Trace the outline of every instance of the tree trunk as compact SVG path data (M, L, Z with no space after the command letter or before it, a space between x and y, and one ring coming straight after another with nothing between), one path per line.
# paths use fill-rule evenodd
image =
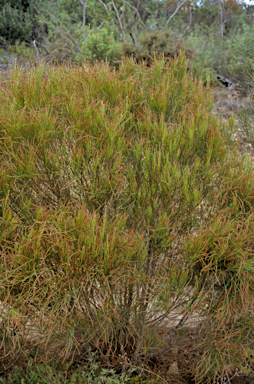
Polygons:
M87 4L87 0L80 0L81 5L82 3L83 9L83 17L82 26L83 34L83 38L86 42L87 39L85 30L86 18L86 12Z

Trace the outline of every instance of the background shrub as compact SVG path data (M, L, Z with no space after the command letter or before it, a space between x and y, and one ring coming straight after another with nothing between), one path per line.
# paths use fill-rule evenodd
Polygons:
M113 369L100 369L98 364L94 359L94 353L88 360L86 365L77 367L74 372L68 375L67 372L60 371L53 368L49 365L34 365L36 366L29 365L24 373L23 371L15 366L13 370L6 379L2 378L0 383L9 384L21 383L24 384L96 384L123 384L129 381L125 374L117 375ZM68 365L65 369L69 368Z
M134 42L127 42L123 44L124 56L131 56L137 60L138 62L142 60L146 60L148 64L156 58L163 56L167 58L173 58L178 55L181 50L184 50L184 44L182 40L178 39L176 35L173 31L169 30L154 30L141 34L138 40ZM187 54L189 55L192 53L188 50Z
M115 36L114 30L106 27L103 27L99 29L91 32L88 36L87 41L83 41L81 49L81 54L77 54L77 60L82 62L82 55L84 59L87 59L92 62L99 61L107 61L111 64L113 64L120 60L122 56L122 45L116 41Z
M250 102L247 108L241 108L239 115L239 133L242 139L248 142L253 146L254 146L254 107L253 100L254 82L253 73L250 69L245 77L245 82L248 84L250 97Z
M36 14L37 16L36 8L33 1L27 2L25 7L25 2L19 1L10 1L2 0L0 3L0 35L2 39L1 43L6 42L7 45L12 44L18 41L22 42L25 41L27 42L34 38L38 37L39 29L39 25L37 21Z

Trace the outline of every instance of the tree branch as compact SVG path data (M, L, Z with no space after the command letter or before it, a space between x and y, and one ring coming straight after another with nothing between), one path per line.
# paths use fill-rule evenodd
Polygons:
M122 33L121 36L123 41L125 41L125 34L124 29L122 24L121 19L116 6L114 2L114 0L112 0L112 4L117 18L118 20L119 26Z
M224 19L223 14L222 2L221 0L219 1L220 15L220 36L223 37L224 35L224 28L225 20L222 19Z
M134 46L135 48L136 46L135 38L133 36L131 32L129 33L132 39Z
M103 6L105 9L108 15L109 17L110 15L110 13L108 9L106 4L101 0L98 0Z
M87 40L85 29L86 19L86 12L87 4L86 0L79 0L83 7L83 19L82 24L83 36L84 40Z
M165 25L165 29L168 25L168 24L173 17L174 17L181 7L185 4L187 0L182 1L184 2L178 3L178 4L174 12L173 13L168 19Z
M34 46L36 51L37 58L39 61L40 56L39 58L39 52L36 44L36 40L34 40L33 43Z
M62 32L58 26L55 26L58 31L64 39L68 40L72 46L80 52L80 47L78 43L72 36L69 31L65 29L66 34L69 36L70 37L68 37L62 33ZM52 14L48 11L46 9L46 11L52 19L55 19L58 25L60 22L60 21L56 16Z
M138 18L140 20L143 25L145 25L142 19L138 9L139 5L139 0L137 6L138 7L136 7L129 2L130 1L124 0L122 1L125 3L126 3L132 8L136 11L136 18L138 22Z
M179 36L181 37L185 36L184 35L190 27L192 22L192 9L190 9L190 20L188 25L184 32Z

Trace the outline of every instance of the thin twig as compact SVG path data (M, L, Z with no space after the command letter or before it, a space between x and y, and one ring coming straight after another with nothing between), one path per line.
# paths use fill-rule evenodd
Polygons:
M72 46L80 52L80 48L78 43L72 36L69 31L65 29L65 32L68 34L69 38L61 32L61 30L57 27L56 27L58 31L61 35L61 36L69 41ZM52 14L48 11L46 9L46 11L51 17L57 21L57 23L60 23L60 21L56 16Z
M40 45L41 47L45 49L46 52L49 56L49 53L45 45L35 40L34 41L35 43Z
M104 7L108 15L109 17L110 15L110 13L107 7L107 6L102 0L98 0Z
M98 30L103 26L104 22L102 22L97 28L91 29L93 30L88 31L88 36L93 32L97 30Z
M122 35L121 36L123 41L125 41L125 34L124 29L122 24L121 19L116 6L114 2L114 0L112 0L112 3L116 16L117 17L121 32L122 32Z
M228 379L227 383L231 384L231 380L230 379L227 371L226 370L227 381Z
M145 26L145 25L142 19L138 9L139 4L139 0L138 3L137 7L136 7L129 2L130 1L124 0L122 1L125 3L126 3L132 8L136 11L136 18L140 20L143 25Z
M190 7L190 20L188 25L184 32L180 35L180 38L184 36L184 35L190 27L192 22L192 10Z
M36 44L36 40L34 40L33 43L34 46L36 51L37 59L39 60L40 59L39 54L39 52Z
M101 0L98 0L103 6L106 11L108 16L110 16L110 12L108 8L107 9L107 5ZM113 20L112 20L115 27L116 27L116 26Z
M134 46L135 48L136 46L136 44L135 39L130 31L130 35L132 39Z
M158 377L162 380L167 384L169 383L162 377L156 373L148 369L141 367L143 368L131 365L132 368L138 369L142 371L142 370L147 372L153 374Z
M181 3L182 2L178 3L178 4L175 10L172 15L168 18L166 24L165 23L165 28L167 27L170 21L176 14L179 10L186 2L188 0L185 0Z
M146 356L145 355L145 360L147 360L158 356L168 351L173 345L173 341L176 334L176 330L181 328L187 320L190 314L188 313L190 312L186 312L182 319L179 322L174 331L169 334L166 338L165 341L169 339L170 339L170 341L168 345L164 348L159 351L152 353Z

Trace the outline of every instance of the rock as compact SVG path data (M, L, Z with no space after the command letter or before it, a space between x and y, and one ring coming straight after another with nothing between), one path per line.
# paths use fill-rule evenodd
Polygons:
M214 77L215 75L220 82L221 83L226 87L231 87L233 84L233 82L228 79L227 79L223 76L219 75L215 73L214 72Z

